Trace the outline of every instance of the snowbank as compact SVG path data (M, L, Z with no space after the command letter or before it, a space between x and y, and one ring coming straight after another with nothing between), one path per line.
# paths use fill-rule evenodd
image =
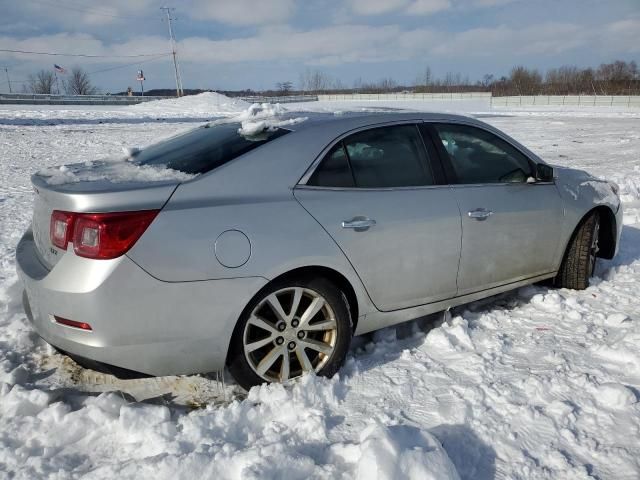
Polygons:
M617 258L599 263L593 285L585 291L556 290L537 285L455 309L450 318L434 317L356 340L340 376L330 380L308 376L290 385L259 387L220 406L210 405L219 398L206 390L206 376L137 380L136 387L146 386L146 403L135 402L127 393L131 387L108 376L60 367L68 361L35 337L21 308L21 290L15 274L15 246L31 220L32 191L28 178L33 171L65 161L72 163L119 153L124 145L144 145L189 127L191 123L110 123L99 125L4 126L0 131L0 423L0 476L17 479L66 478L239 478L344 479L373 478L402 478L522 479L597 478L635 479L640 476L640 296L640 141L636 119L620 116L603 122L600 118L529 116L488 118L552 163L581 168L620 185L626 222ZM89 380L116 393L87 394ZM55 124L58 112L43 113L42 118ZM18 118L0 111L0 122ZM87 110L86 119L103 118ZM210 406L197 409L184 408L205 403Z
M63 471L79 475L90 474L92 478L213 478L217 479L348 478L375 480L417 479L458 480L459 476L440 443L426 431L403 425L388 426L372 421L354 442L336 442L326 449L335 428L332 413L340 404L341 389L338 380L328 380L307 376L288 389L279 385L254 388L246 401L233 403L226 408L211 408L174 418L168 407L161 405L129 404L123 397L112 393L78 399L75 408L46 392L26 389L19 385L0 384L0 414L4 432L18 449L7 449L7 441L0 437L0 463L9 472L20 472L18 478L50 477ZM130 461L122 462L122 455L127 455Z
M251 105L240 99L231 98L216 92L206 92L195 95L190 95L173 99L158 100L139 104L127 107L130 111L143 114L157 114L164 116L171 114L198 116L223 116L240 112L246 109Z
M130 106L73 106L55 107L43 105L0 105L0 125L19 125L23 126L40 125L52 126L77 124L82 125L119 124L132 124L165 122L171 120L182 120L188 122L205 122L214 119L238 114L246 109L251 105L239 99L233 99L214 92L207 92L201 94L172 99L157 100Z

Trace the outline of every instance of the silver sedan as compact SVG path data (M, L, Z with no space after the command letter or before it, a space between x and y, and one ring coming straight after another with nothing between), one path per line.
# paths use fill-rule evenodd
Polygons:
M134 168L175 173L143 181L135 176L111 178L93 174L101 162L71 165L61 170L72 180L65 182L45 172L32 176L35 194L33 224L17 245L17 266L25 288L24 306L33 327L41 337L82 364L122 374L173 375L215 371L227 366L241 386L283 381L308 372L332 376L343 363L353 336L550 278L557 287L585 289L598 257L611 258L616 254L623 221L616 186L579 171L549 166L530 150L491 126L471 118L443 114L385 113L373 114L314 115L297 125L283 118L247 135L237 122L214 122L132 154L128 161Z

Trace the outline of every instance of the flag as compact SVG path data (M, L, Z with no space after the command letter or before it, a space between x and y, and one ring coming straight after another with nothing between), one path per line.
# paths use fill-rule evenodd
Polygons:
M145 79L142 69L137 72L137 75L136 80L139 81L144 81Z
M63 74L66 73L66 70L62 67L56 64L54 64L54 69L58 72Z

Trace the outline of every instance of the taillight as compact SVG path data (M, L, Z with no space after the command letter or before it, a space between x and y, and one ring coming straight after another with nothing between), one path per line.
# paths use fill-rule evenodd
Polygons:
M52 215L51 239L55 245L66 249L66 243L62 246L54 241L54 227L60 229L56 233L62 233L62 226L54 225L54 217L67 219L66 236L66 242L72 242L76 255L88 258L99 259L111 259L121 256L131 248L148 227L158 213L158 210L147 210L143 211L108 213L72 213L55 211Z
M57 210L52 213L50 224L50 237L52 244L66 251L68 243L71 239L73 231L73 223L75 214L67 212L57 211Z

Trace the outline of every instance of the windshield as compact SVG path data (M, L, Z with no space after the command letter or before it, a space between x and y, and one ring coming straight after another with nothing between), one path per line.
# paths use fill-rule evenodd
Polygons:
M144 149L134 155L132 161L140 165L162 165L168 168L191 174L201 174L212 170L290 131L279 128L265 131L249 136L238 133L241 123L228 123L215 125L206 125Z

